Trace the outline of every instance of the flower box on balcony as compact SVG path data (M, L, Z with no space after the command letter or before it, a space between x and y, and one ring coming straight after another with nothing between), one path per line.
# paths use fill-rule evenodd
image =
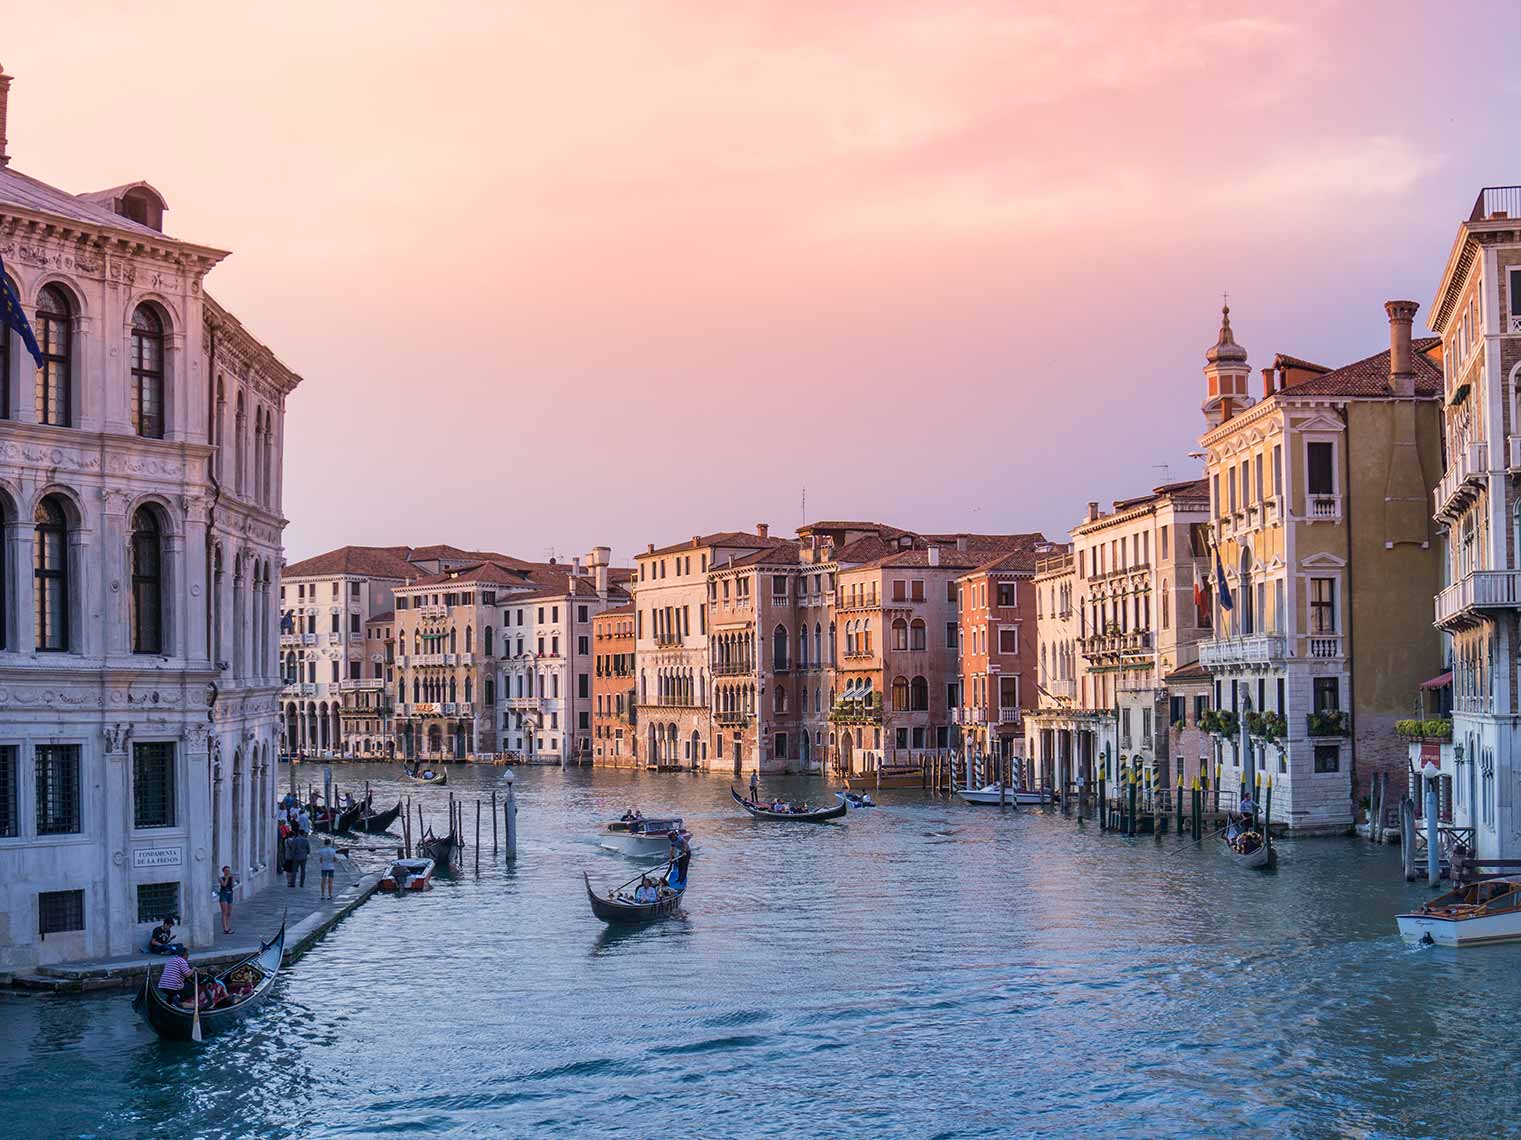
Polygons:
M1312 737L1343 737L1347 735L1346 711L1338 710L1307 713L1307 732Z
M1277 744L1287 735L1286 721L1281 713L1266 711L1248 713L1246 717L1246 728L1250 736L1270 744Z
M1214 735L1229 738L1237 736L1241 724L1235 711L1228 710L1205 710L1199 717L1199 728Z
M1452 740L1452 721L1441 717L1423 720L1415 719L1397 721L1395 727L1396 734L1407 740L1435 743L1446 743Z

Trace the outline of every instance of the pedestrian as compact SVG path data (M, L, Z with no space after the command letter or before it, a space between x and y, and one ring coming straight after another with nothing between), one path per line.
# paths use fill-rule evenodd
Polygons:
M332 899L334 895L334 879L338 854L331 837L324 837L323 845L317 852L320 874L320 897L326 899Z
M228 934L234 933L231 925L232 907L236 882L229 866L224 865L221 870L221 876L218 887L218 900L221 912L223 933Z
M299 829L287 843L287 849L290 861L286 884L290 887L300 886L304 888L306 867L310 854L310 843L304 831Z
M295 821L297 828L303 833L310 834L311 830L311 819L306 808L304 804L298 810Z

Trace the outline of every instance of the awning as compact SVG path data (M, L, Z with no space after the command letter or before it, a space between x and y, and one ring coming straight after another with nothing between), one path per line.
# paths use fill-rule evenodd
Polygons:
M1452 682L1453 676L1453 672L1449 670L1422 683L1420 687L1423 690L1439 689L1449 686Z

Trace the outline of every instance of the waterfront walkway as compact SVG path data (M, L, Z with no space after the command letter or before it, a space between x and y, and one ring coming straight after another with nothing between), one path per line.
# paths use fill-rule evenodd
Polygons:
M320 876L314 859L309 863L305 887L287 888L283 873L268 888L234 906L232 935L222 934L219 910L214 917L216 935L212 946L192 950L187 957L194 966L214 966L235 961L253 953L278 930L283 915L287 923L286 962L291 961L375 892L379 880L381 855L363 853L356 859L341 861L335 877L335 897L331 900L320 899ZM68 992L140 985L144 972L162 966L164 957L143 953L115 958L52 964L16 977L14 983L25 988Z

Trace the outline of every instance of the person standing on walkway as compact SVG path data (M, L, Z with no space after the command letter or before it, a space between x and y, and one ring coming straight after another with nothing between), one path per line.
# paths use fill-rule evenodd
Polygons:
M299 829L287 843L287 850L290 860L287 887L304 886L307 861L310 855L310 843L304 831Z
M311 820L306 807L303 805L298 809L295 821L297 828L303 833L309 834L311 830Z
M223 933L228 934L234 933L231 926L232 908L236 881L229 867L224 865L221 870L221 875L218 887L218 900L221 910Z
M334 896L334 878L338 853L330 836L325 838L317 853L320 873L320 898L331 900Z

